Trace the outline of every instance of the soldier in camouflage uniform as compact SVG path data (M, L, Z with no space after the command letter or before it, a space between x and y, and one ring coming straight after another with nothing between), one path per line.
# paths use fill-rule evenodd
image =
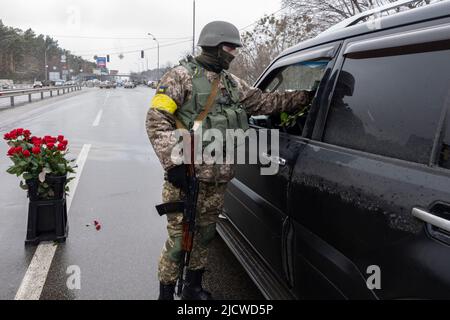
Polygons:
M215 78L220 77L219 92L216 102L222 101L222 111L226 107L236 111L239 117L246 121L235 121L234 113L225 123L235 122L234 129L248 126L247 115L265 115L273 113L291 112L310 104L309 91L264 93L226 71L235 55L237 47L241 47L240 35L236 27L228 23L217 21L209 24L203 29L199 39L199 44L203 53L195 58L190 57L179 66L171 70L163 76L147 116L146 128L153 147L166 173L163 191L163 202L168 203L184 198L180 183L186 171L184 165L178 166L173 163L171 157L173 148L178 142L175 132L180 119L187 129L192 129L192 121L202 110L203 104L198 108L195 101L204 97L209 89L202 93L197 84L203 82L210 86ZM204 290L201 283L207 260L208 247L215 235L217 221L222 210L227 183L234 177L233 166L228 164L214 165L201 164L196 166L197 175L200 181L200 189L196 222L197 228L191 260L187 274L182 298L186 300L210 300L212 295ZM168 237L159 262L160 300L173 300L176 283L178 279L181 260L181 249L183 213L168 214ZM196 110L198 114L190 115L189 110Z

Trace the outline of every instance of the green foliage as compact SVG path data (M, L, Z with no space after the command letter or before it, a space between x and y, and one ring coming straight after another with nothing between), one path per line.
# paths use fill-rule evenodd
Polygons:
M47 47L47 60L50 67L56 66L60 71L62 66L60 59L61 55L66 54L68 63L67 68L79 71L81 69L88 71L95 68L95 64L87 61L77 56L72 55L67 51L59 47L58 42L50 37L42 35L36 35L33 30L29 29L25 31L15 28L5 26L0 19L0 78L9 79L16 81L31 81L35 79L45 80L45 52Z
M306 107L296 113L291 115L285 112L281 113L281 117L280 115L281 121L280 126L283 127L288 128L292 127L296 125L298 119L306 115L310 107L311 106L306 106Z

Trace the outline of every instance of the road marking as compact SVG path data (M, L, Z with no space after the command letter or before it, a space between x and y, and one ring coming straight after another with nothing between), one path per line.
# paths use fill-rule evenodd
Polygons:
M41 243L38 247L29 266L15 297L15 300L39 300L43 290L51 264L58 246L53 243ZM83 170L88 157L89 152L92 146L90 145L84 145L77 159L76 164L78 166L76 169L75 179L69 183L70 190L67 199L67 211L69 213L74 196Z
M93 124L93 127L98 127L102 116L103 114L103 110L104 109L100 110Z
M103 115L103 109L101 109L97 115L97 116L93 124L93 127L98 127L100 123L102 115ZM102 108L105 107L107 102L111 95L111 92L108 92L102 105Z

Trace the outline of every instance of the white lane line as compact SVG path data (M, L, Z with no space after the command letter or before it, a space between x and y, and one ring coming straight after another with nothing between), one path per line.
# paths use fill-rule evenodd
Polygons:
M93 124L93 127L98 127L101 120L101 118L103 114L103 109L101 109L98 114Z
M105 107L107 102L111 95L111 92L108 92L103 103L103 107Z
M49 270L57 248L58 246L53 243L41 243L38 247L29 266L15 297L15 300L39 300L48 275ZM76 164L77 165L75 179L69 183L70 190L67 199L67 211L69 213L74 196L85 164L92 145L84 145L77 159Z
M103 113L103 109L101 109L97 115L97 116L93 124L93 127L98 127L100 123ZM107 102L111 95L110 91L109 93L108 91L107 95L106 95L102 105L102 108L105 107Z
M71 181L68 185L70 189L69 193L67 196L67 211L69 212L75 192L78 186L79 181L90 151L90 150L92 146L93 145L88 144L84 145L77 159L76 163L77 167L75 170L76 170L75 179ZM71 177L70 175L69 178Z

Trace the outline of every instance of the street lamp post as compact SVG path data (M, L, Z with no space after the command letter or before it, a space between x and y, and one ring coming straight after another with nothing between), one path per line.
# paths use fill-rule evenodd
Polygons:
M45 62L45 80L47 83L48 79L48 67L47 54L48 49L49 51L49 47L50 46L46 45L44 58Z
M193 39L192 52L192 56L195 56L195 41L196 23L196 5L195 0L193 0Z
M153 37L153 41L154 39L157 43L157 73L158 79L156 80L160 80L160 50L160 46L159 42L153 34L149 33L147 34L152 37Z

